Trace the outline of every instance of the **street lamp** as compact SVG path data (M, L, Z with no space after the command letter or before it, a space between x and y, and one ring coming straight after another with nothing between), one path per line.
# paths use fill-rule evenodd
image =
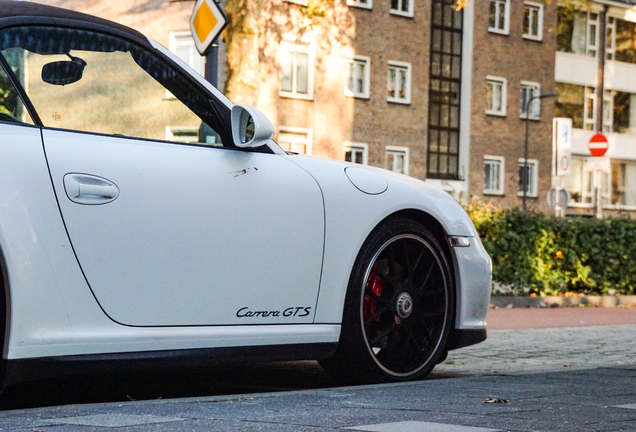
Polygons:
M529 125L529 107L532 101L536 99L542 99L552 97L556 97L558 93L551 93L547 94L542 94L535 96L531 96L526 103L525 110L525 118L526 128L525 137L524 160L524 166L522 182L523 192L523 210L526 211L526 206L528 183L529 179L528 172L528 147Z

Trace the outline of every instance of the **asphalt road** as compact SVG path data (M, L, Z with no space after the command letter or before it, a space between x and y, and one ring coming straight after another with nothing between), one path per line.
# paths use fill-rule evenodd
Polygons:
M8 388L0 397L0 410L6 410L72 404L146 400L206 396L214 396L338 387L338 383L325 373L316 362L279 362L260 365L215 367L207 369L188 369L134 373L94 375L39 381ZM498 330L573 327L589 325L636 324L636 308L554 308L550 309L490 309L488 318L489 338L485 343L452 352L445 363L437 367L431 375L432 379L455 377L475 376L484 373L484 365L499 364L485 362L481 359L473 364L472 352L487 357L492 355L494 335Z

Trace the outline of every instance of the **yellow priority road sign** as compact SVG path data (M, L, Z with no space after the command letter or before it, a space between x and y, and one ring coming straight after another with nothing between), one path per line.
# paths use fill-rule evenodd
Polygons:
M218 36L228 23L228 19L225 13L215 1L211 0L197 0L194 7L192 15L190 19L190 26L195 45L201 55L205 55L213 40Z

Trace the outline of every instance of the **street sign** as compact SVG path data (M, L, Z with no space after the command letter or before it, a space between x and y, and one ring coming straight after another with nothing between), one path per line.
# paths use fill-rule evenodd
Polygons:
M565 209L570 201L571 197L569 191L564 188L556 188L552 187L548 192L547 197L548 204L551 209L558 207Z
M214 0L197 0L194 7L192 15L190 19L190 27L195 44L197 49L201 55L205 55L215 39L222 31L228 23L228 19L223 9Z
M553 118L553 155L552 172L553 176L562 176L569 175L570 171L570 166L571 154L570 154L572 135L572 120L569 118Z
M601 133L596 133L590 140L588 147L592 156L599 157L604 155L608 149L608 141L606 137Z

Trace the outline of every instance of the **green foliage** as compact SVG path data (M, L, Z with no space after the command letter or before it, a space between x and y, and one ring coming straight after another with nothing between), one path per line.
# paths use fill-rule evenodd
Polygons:
M554 295L573 291L596 294L636 294L636 220L614 217L602 219L590 218L563 218L515 209L503 209L483 204L477 201L470 204L467 209L493 262L493 282L509 288L517 295L532 292L542 295Z

